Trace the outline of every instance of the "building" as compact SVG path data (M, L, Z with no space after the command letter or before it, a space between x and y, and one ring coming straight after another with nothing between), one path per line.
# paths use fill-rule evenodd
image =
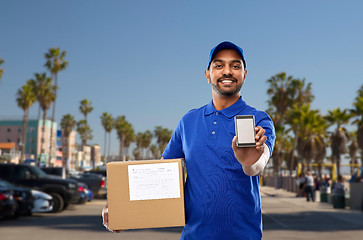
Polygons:
M57 134L57 145L60 153L61 152L62 153L61 157L62 165L67 167L69 169L76 169L76 131L72 130L69 136L65 137L62 131L58 129Z
M100 147L98 144L96 144L91 147L91 158L92 168L96 168L95 167L100 165L101 164L101 160Z
M76 152L76 156L75 169L88 169L92 168L91 161L91 146L86 145L84 146L80 146L78 151Z
M26 138L25 153L25 159L34 159L40 160L41 164L48 165L55 165L56 161L56 135L57 123L50 120L46 119L44 123L44 132L43 129L43 120L32 120L32 119L28 121ZM13 142L16 144L16 148L20 150L24 141L22 140L23 132L23 120L0 120L0 142ZM50 141L51 130L53 125L53 131L52 140Z
M16 143L12 142L0 142L0 162L11 163L17 163L19 162L20 154L16 147L17 147Z

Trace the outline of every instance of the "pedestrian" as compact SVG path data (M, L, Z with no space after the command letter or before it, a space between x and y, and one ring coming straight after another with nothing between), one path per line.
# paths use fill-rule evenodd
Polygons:
M296 181L296 185L297 183L298 188L297 192L296 197L302 197L304 192L305 179L303 175L300 173L297 178Z
M211 50L205 76L212 89L212 99L210 103L200 108L189 111L180 121L172 136L170 141L163 154L163 159L184 158L187 171L187 177L185 185L185 200L186 224L181 235L181 239L189 240L238 239L262 239L262 228L261 201L259 187L260 177L259 175L266 165L272 153L275 140L275 132L273 122L267 114L248 105L243 99L240 92L245 80L247 72L245 59L241 48L230 42L222 42ZM255 115L255 133L256 147L237 147L236 143L234 117L238 115Z
M305 182L305 186L306 200L309 201L310 201L310 198L314 203L315 199L315 190L314 177L312 175L311 171L308 171Z
M343 176L341 175L339 175L337 181L334 186L334 189L340 189L344 191L347 191L347 188L345 184L345 180Z
M318 178L316 174L313 174L314 183L314 187L315 191L320 191L321 183L321 182Z

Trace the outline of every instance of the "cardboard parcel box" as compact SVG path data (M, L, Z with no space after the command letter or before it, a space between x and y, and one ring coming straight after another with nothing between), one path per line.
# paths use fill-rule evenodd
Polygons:
M182 159L170 159L168 160L149 160L139 161L111 162L107 164L108 211L109 217L109 226L110 230L127 229L150 228L172 227L185 225L184 197L184 178L182 164Z

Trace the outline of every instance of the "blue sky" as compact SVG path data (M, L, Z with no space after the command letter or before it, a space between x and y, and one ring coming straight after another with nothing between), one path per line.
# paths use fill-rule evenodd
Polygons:
M58 47L67 52L68 68L59 74L59 87L56 111L57 123L66 114L73 114L78 121L82 118L79 109L79 102L85 98L91 100L94 110L87 116L95 138L88 143L104 144L104 132L100 120L101 113L107 112L115 116L125 115L137 132L153 129L159 125L173 130L182 116L190 109L199 107L211 101L211 90L204 75L210 49L223 40L232 41L244 49L248 73L242 92L243 98L251 105L263 110L267 109L267 79L283 70L289 75L311 82L315 98L312 107L324 113L335 108L350 108L359 88L363 83L363 1L337 1L333 0L311 1L291 1L287 0L263 1L149 1L145 0L127 1L65 0L61 1L45 0L3 0L0 4L0 57L6 61L2 67L6 70L0 83L0 118L21 118L24 112L16 106L15 96L18 89L37 73L46 72L44 54L49 48ZM114 131L112 137L112 152L118 153L118 141ZM30 116L37 117L38 107L37 103L30 111Z

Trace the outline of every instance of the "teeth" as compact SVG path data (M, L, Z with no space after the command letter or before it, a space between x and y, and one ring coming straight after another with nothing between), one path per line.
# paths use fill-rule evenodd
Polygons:
M226 83L232 83L234 81L230 80L224 80L221 82Z

